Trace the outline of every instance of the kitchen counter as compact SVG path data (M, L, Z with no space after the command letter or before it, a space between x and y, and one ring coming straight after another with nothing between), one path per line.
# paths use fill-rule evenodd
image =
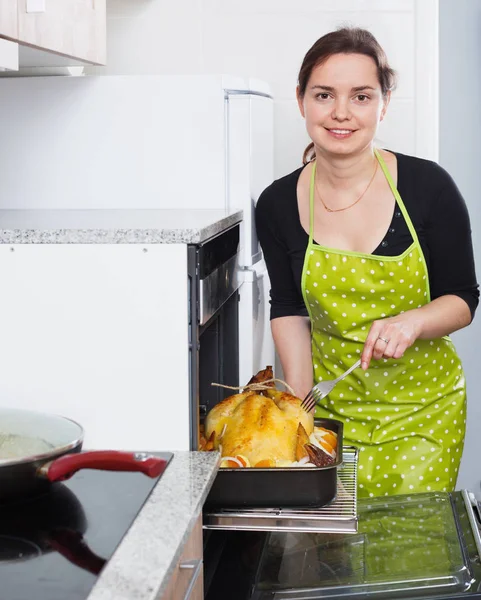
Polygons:
M0 244L189 244L201 243L243 220L241 211L205 210L160 210L0 210Z
M161 597L181 553L182 546L190 534L203 505L216 474L220 455L213 452L175 452L173 459L100 576L90 594L87 600L153 600Z

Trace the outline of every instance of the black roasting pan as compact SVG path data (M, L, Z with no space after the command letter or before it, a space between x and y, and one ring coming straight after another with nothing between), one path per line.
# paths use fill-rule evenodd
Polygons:
M342 463L343 423L337 420L324 418L315 418L315 425L329 429L337 433L338 444L336 461L331 465L324 467L256 468L220 468L215 479L206 501L205 508L212 509L229 508L317 508L327 505L335 498L337 490L337 469Z

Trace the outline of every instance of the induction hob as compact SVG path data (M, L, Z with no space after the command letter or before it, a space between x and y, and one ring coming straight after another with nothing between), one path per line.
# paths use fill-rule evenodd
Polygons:
M86 600L103 567L110 558L134 520L159 479L148 477L140 473L84 470L79 472L66 482L53 484L47 493L35 497L0 504L0 600ZM169 453L154 453L169 462L173 455Z

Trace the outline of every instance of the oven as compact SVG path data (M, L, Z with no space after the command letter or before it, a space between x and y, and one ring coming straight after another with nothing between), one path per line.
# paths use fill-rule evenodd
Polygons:
M449 493L434 492L357 500L358 449L344 446L342 464L338 469L337 496L331 504L319 509L253 508L203 509L205 600L304 600L348 598L421 599L481 598L481 519L478 501L466 490ZM238 264L239 230L237 225L203 244L188 246L188 261L190 313L189 327L191 406L191 449L198 449L199 427L210 408L235 391L211 386L212 381L231 386L239 386L239 275Z
M240 226L236 225L204 243L188 246L189 339L190 415L190 450L197 450L199 442L199 428L209 410L221 400L235 392L229 389L213 386L212 382L233 386L239 386L239 294L240 282L238 260L239 252Z
M338 493L331 505L317 510L256 509L204 511L204 571L206 600L304 600L351 598L407 599L411 600L481 598L481 521L479 505L474 496L465 490L450 493L437 492L356 500L357 449L344 448L344 464L338 469Z

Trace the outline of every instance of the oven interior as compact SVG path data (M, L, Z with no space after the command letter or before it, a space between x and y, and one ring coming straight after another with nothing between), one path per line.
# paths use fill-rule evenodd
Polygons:
M239 386L239 289L238 258L240 233L238 224L203 244L189 245L187 254L188 268L189 344L190 420L190 450L197 450L199 446L199 428L203 423L205 416L213 406L234 392L230 389L211 386L212 382L232 386Z

